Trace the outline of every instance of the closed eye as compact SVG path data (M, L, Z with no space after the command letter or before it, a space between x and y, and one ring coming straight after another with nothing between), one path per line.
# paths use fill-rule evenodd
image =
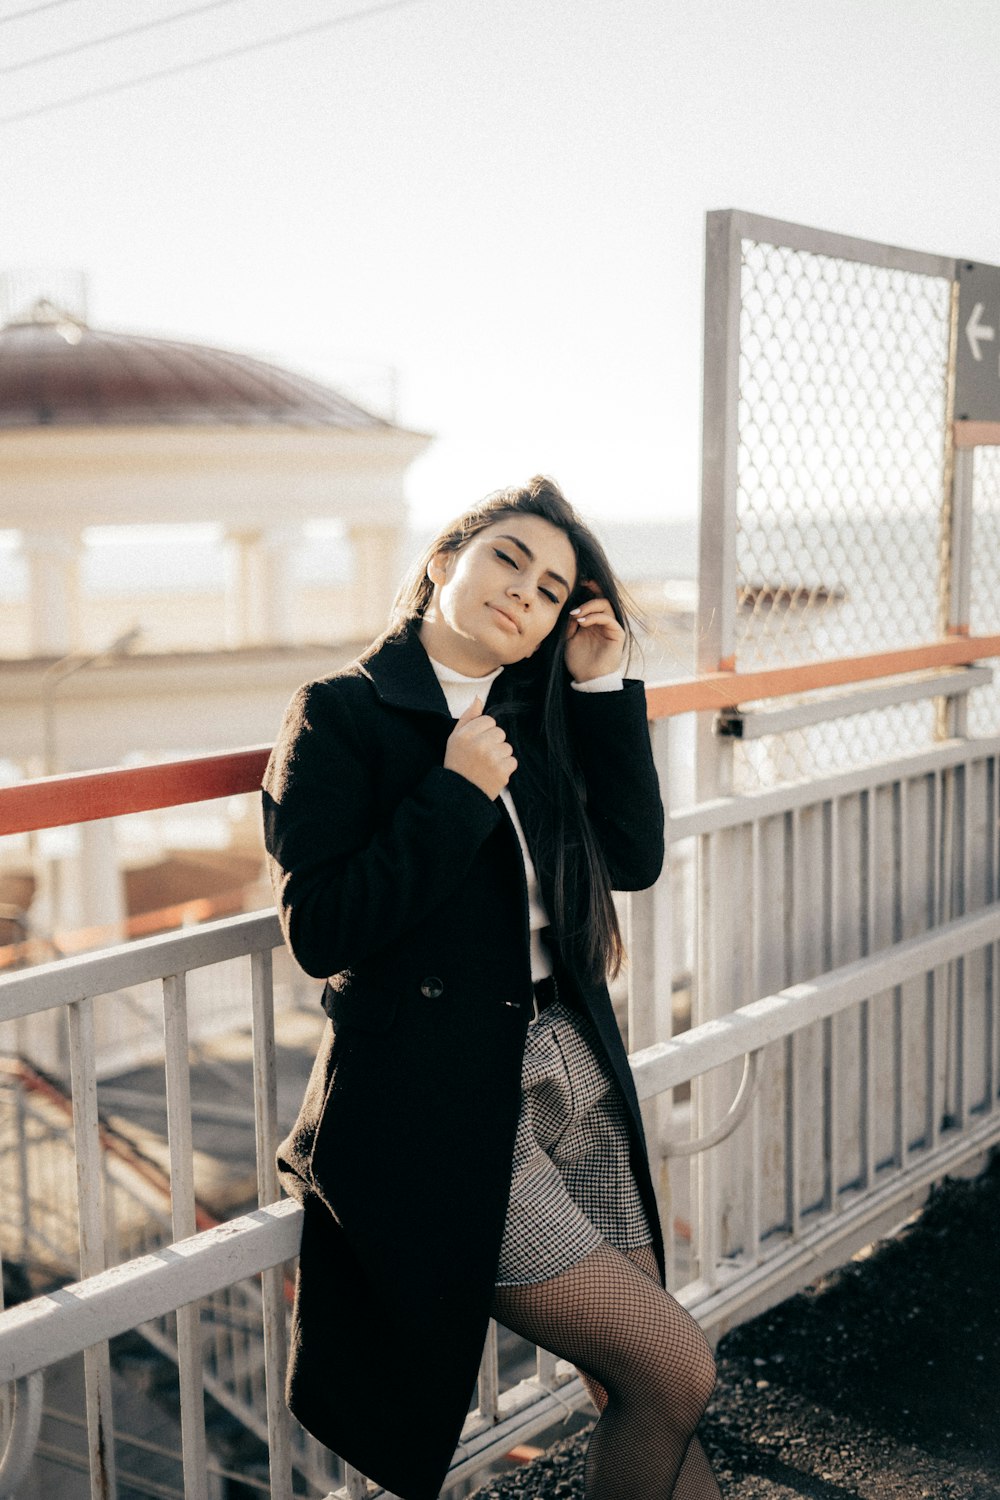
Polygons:
M515 569L515 571L519 571L519 566L516 560L501 549L494 547L495 555ZM545 596L550 602L557 606L560 606L560 600L557 594L550 590L544 587L540 587L539 592Z

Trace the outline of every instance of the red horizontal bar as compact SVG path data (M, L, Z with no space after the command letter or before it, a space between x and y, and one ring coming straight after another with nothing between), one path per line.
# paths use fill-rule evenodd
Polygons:
M721 671L678 682L651 686L646 690L650 720L698 711L717 711L746 703L958 665L964 665L1000 656L1000 635L972 637L962 634L959 626L946 638L917 647L745 672Z
M123 770L103 770L31 780L0 789L0 835L78 823L137 812L182 805L258 790L271 747L265 746Z
M102 770L28 781L0 789L0 836L257 791L271 748L259 746L231 752L125 770ZM947 638L918 647L746 672L722 671L683 681L650 686L647 690L648 715L653 720L689 712L716 711L745 703L974 662L1000 656L1000 635L965 637L957 628Z
M1000 423L983 421L959 420L953 423L954 442L957 448L967 448L981 446L1000 446Z

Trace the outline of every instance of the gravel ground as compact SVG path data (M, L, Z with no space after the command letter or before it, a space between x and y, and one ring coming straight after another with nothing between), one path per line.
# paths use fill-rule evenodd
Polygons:
M925 1500L1000 1500L1000 1157L1000 1152L975 1181L947 1181L901 1234L725 1337L718 1346L719 1383L701 1430L714 1461L725 1500ZM492 1482L477 1494L484 1500L581 1497L586 1431L559 1442L542 1457Z

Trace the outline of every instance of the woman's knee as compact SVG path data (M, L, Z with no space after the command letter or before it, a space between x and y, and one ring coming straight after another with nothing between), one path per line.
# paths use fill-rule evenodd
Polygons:
M665 1349L654 1378L659 1404L673 1411L681 1422L693 1431L709 1403L716 1384L717 1370L715 1358L702 1330L695 1321L687 1318L682 1338L673 1340Z
M709 1403L717 1382L717 1364L712 1350L702 1330L695 1324L697 1337L690 1375L690 1387L692 1399L699 1409L699 1418Z

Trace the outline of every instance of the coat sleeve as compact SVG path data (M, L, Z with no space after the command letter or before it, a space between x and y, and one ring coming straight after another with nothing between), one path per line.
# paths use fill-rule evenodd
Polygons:
M568 712L577 755L586 783L588 814L608 866L612 887L618 890L638 890L654 885L662 867L664 852L664 814L649 736L644 685L635 679L626 679L622 691L594 693L569 692Z
M289 706L264 777L264 827L271 877L284 937L298 963L308 974L321 979L355 966L418 924L460 886L479 847L501 817L497 805L465 778L441 766L434 767L378 822L370 746L367 752L346 698L332 682L308 684L299 689Z

